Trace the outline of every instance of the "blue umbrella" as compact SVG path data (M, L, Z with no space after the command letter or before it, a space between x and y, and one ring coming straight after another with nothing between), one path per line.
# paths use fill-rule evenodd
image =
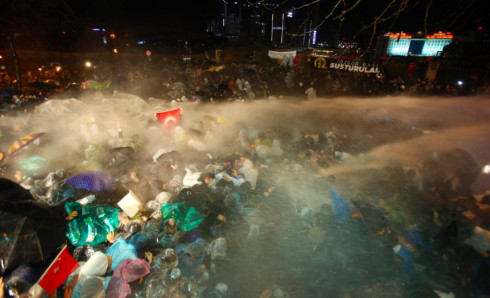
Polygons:
M330 194L332 203L333 211L336 223L336 224L340 224L347 220L349 216L350 209L351 209L349 205L342 195L335 190L334 189L330 189Z
M413 276L415 272L414 262L410 250L406 247L404 245L398 244L393 249L394 253L399 256L403 259L404 265L403 270L405 274L409 276Z
M109 173L100 171L88 171L72 176L65 181L70 185L76 188L81 189L92 191L113 190L115 181Z

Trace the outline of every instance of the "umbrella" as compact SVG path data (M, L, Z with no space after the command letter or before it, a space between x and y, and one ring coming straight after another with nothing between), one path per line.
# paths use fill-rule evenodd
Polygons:
M88 171L72 176L65 181L70 185L76 188L81 189L92 191L113 190L115 181L109 173L100 171Z
M214 71L213 72L207 71L205 72L204 72L199 76L203 79L206 78L209 82L214 83L218 83L221 81L221 77L219 73Z
M218 89L212 85L205 85L201 87L199 91L200 91L212 97L216 97L214 96L218 93Z
M28 145L36 140L43 135L44 135L44 132L34 132L19 139L14 142L8 149L6 153L7 156L11 156L17 153Z
M61 87L57 85L53 83L53 84L48 83L44 82L33 82L29 84L29 86L40 91L45 92L51 92L55 90L60 88Z
M173 89L178 92L181 93L185 93L187 88L184 83L183 83L179 81L178 81L173 84Z
M21 169L22 173L26 173L29 175L33 175L44 169L46 169L49 165L49 161L46 159L42 157L35 155L37 156L32 156L26 159L22 159L19 163L19 168Z
M111 164L116 165L121 165L134 160L134 156L135 151L132 147L128 146L124 146L126 147L118 147L110 149L109 154L110 152L111 160Z
M100 84L100 83L94 80L88 80L83 82L82 81L81 87L82 85L82 89L96 89Z
M338 224L342 223L348 219L350 210L350 206L349 205L342 195L335 190L334 189L330 189L330 193L335 221Z
M181 98L182 96L182 94L180 92L176 91L171 91L167 93L167 95L175 99L176 98Z
M2 212L0 212L0 230L2 233L0 236L0 272L2 273L10 268L14 268L20 264L38 261L43 259L43 254L41 249L41 245L36 232L35 232L31 223L27 217L25 216Z

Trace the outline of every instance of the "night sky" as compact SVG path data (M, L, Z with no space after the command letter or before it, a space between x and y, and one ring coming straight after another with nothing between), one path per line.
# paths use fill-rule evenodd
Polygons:
M197 37L206 35L205 30L209 20L219 20L223 11L223 0L82 0L53 0L48 3L68 4L72 13L68 18L59 23L67 26L70 22L87 26L107 27L118 32L122 32L128 36L133 35L145 36L160 35ZM422 0L409 0L408 4L403 12L379 25L376 29L377 35L390 31L395 32L403 31L411 33L424 30L425 10L427 3L432 3L427 20L427 32L440 31L449 31L458 35L466 35L470 32L480 27L488 31L490 16L487 7L490 0ZM351 39L393 0L362 0L358 6L347 14L341 24L338 20L328 20L318 29L330 33L341 28L341 33L347 40ZM19 28L22 24L29 20L29 17L23 17L22 13L12 13L0 6L0 23L4 22L5 26L19 30L37 28L38 19L33 21L30 27ZM335 0L321 0L318 5L319 8L316 19L319 23L328 14ZM36 10L35 5L42 6L43 0L7 0L1 3L13 3L19 7L23 5L32 6L32 10ZM306 3L312 3L312 0L269 0L268 2L285 3L280 7L298 7ZM310 7L298 10L298 23L305 19L309 12ZM369 28L364 31L364 36L370 36L373 28ZM350 6L358 0L345 0ZM12 15L16 17L15 23L10 21ZM404 0L395 0L396 5ZM265 8L265 14L270 13ZM243 4L248 1L242 0Z
M133 1L135 0L94 0L76 1L70 1L70 4L77 15L83 19L92 20L113 26L122 27L129 27L133 26L150 28L156 26L168 26L186 28L192 28L206 23L206 20L216 18L221 11L219 5L221 1L215 0L200 1L186 0L171 1L143 0Z

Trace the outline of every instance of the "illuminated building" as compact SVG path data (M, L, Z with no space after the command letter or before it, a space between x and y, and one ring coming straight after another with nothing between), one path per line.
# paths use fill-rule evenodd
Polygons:
M431 35L423 36L420 31L417 35L408 34L402 31L398 33L387 33L378 39L376 47L376 52L379 56L383 55L394 56L422 56L426 57L433 56L438 56L443 51L444 47L452 42L453 36L450 32L444 32L440 31Z

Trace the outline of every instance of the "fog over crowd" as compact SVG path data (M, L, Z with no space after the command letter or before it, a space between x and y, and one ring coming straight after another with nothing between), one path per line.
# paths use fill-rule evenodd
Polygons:
M46 199L44 208L59 207L94 193L96 199L91 203L117 207L117 202L129 191L134 192L144 207L136 217L120 218L115 238L96 245L71 243L65 238L76 261L88 263L94 252L109 254L114 244L143 233L148 241L138 252L138 257L151 266L151 271L140 284L130 282L133 297L290 297L356 297L443 297L443 293L464 297L485 297L489 290L484 282L488 268L488 244L479 250L471 240L474 228L490 229L489 216L480 196L490 187L488 137L490 126L490 103L485 96L374 96L316 96L308 99L303 88L282 97L279 86L272 92L250 94L246 92L212 99L197 88L191 89L187 80L179 93L175 78L165 84L167 93L145 96L131 88L104 88L92 86L79 93L60 93L25 108L20 104L0 116L0 143L2 154L2 177L13 181L30 191L37 203ZM68 178L87 171L108 172L114 178L115 188L107 192L87 191L56 201L51 193L62 192L46 186L47 176L64 183ZM187 247L200 241L208 244L219 238L226 239L228 251L220 255L212 251L199 257L201 267L189 272L183 257L178 265L166 267L146 255L159 256L174 248L178 257L181 245ZM161 210L179 202L200 212L206 223L194 230L178 230L177 234L163 227L166 220ZM35 132L43 133L17 151L7 155L14 141ZM162 120L156 114L178 109L181 116ZM179 235L175 245L161 242L161 235ZM159 193L168 193L171 199L154 205ZM405 233L415 230L420 232L417 244ZM464 256L481 265L478 270L461 260ZM454 222L458 227L455 235L444 237ZM149 221L153 223L160 234L152 238ZM313 76L303 82L313 82L318 83ZM70 277L61 287L70 287ZM406 254L402 256L400 247L406 247ZM141 227L135 231L130 228L131 224Z

